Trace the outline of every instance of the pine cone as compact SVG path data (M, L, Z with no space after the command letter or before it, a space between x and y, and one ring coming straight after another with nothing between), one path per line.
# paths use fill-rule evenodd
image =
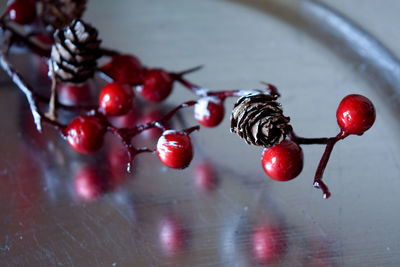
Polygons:
M231 117L231 131L237 134L249 144L260 146L268 148L283 141L291 128L289 124L290 118L284 116L280 104L276 101L276 97L268 94L259 93L261 94L252 94L241 97L234 106Z
M76 83L80 83L85 81L93 76L97 66L97 60L101 54L99 50L100 41L97 37L98 34L96 29L80 20L73 20L70 25L62 30L56 30L55 35L54 33L55 41L51 50L51 59L50 64L53 64L53 68L58 79L64 82Z
M55 29L62 28L70 24L72 20L76 19L80 19L86 8L87 0L42 0L42 8L41 17L43 21L46 25L51 25Z

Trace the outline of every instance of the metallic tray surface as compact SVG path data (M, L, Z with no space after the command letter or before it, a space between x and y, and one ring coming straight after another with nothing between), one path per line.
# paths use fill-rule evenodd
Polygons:
M303 146L305 166L299 177L287 183L275 182L265 175L260 165L261 149L249 146L229 131L229 114L235 99L227 100L225 120L216 128L204 128L193 134L195 157L189 168L177 171L165 168L154 155L141 155L136 159L133 174L124 174L121 160L110 164L114 147L119 151L118 143L109 136L105 146L96 155L83 156L73 152L54 130L46 127L43 134L36 133L24 96L1 73L0 98L0 181L0 266L246 266L263 265L254 258L253 235L258 226L277 228L282 247L268 264L274 266L395 266L400 263L399 225L400 218L397 212L400 162L399 143L399 75L400 35L396 29L400 4L394 0L378 3L374 1L322 1L195 1L179 0L165 1L129 0L119 1L94 0L89 2L85 19L98 27L104 45L135 54L146 66L160 66L173 72L204 63L205 68L187 77L190 81L214 89L258 88L260 79L270 82L279 87L285 115L290 116L293 127L299 135L310 137L334 136L338 131L335 114L338 103L346 94L359 93L370 98L376 106L377 118L375 125L361 137L350 137L336 145L323 178L331 189L332 198L323 200L320 192L312 187L312 179L323 150L321 146ZM103 173L114 173L106 178L114 185L95 201L84 201L76 197L74 183L80 171L86 168L93 168ZM13 58L19 70L40 88L43 78L35 71L41 63L36 58L17 53ZM177 85L162 108L167 109L195 96ZM178 129L196 124L192 110L185 110L174 123ZM217 180L205 185L197 173L203 168L214 168ZM151 146L156 142L143 136L136 141ZM172 232L177 237L168 239Z

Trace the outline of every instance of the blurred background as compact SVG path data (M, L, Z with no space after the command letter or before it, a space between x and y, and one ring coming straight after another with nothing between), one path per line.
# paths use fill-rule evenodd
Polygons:
M117 1L91 0L83 18L97 28L104 46L136 55L144 65L178 71L202 64L205 68L187 77L190 81L215 90L263 88L259 81L266 81L278 86L285 115L290 117L297 134L307 137L329 137L338 134L335 112L340 100L348 94L357 93L367 96L374 102L377 113L375 125L362 136L352 136L337 144L323 176L332 193L332 198L324 200L320 191L312 187L313 176L325 147L316 145L303 147L305 162L303 171L296 179L284 183L271 180L263 171L260 160L262 149L248 145L230 131L229 118L235 99L227 99L224 123L215 128L204 128L192 134L195 150L194 160L186 170L166 169L155 155L143 154L136 158L132 175L125 173L125 151L114 137L108 136L103 148L95 155L83 156L75 152L48 126L41 135L36 130L24 97L4 75L0 73L0 260L1 266L164 266L397 266L400 262L400 217L397 213L400 162L399 119L400 66L396 58L400 56L400 34L398 30L400 1L346 0L331 1L183 0L123 0ZM13 62L33 85L48 88L46 62L23 51L14 51ZM182 102L197 97L177 84L172 94L162 106L155 106L138 100L138 119L153 118ZM173 123L175 128L183 128L197 124L191 108L183 111ZM159 133L151 131L136 138L134 143L154 147Z

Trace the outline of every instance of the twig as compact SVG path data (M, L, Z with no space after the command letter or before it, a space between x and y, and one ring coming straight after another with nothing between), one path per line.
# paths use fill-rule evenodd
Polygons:
M57 118L56 110L57 94L56 85L57 87L57 79L54 70L54 66L52 62L49 62L49 70L51 74L52 85L51 86L51 94L49 104L49 109L47 113L45 115L51 120L55 121Z
M331 193L330 193L328 188L324 182L322 180L323 173L325 169L329 159L334 146L338 141L343 139L347 137L348 136L345 132L341 131L336 137L333 137L329 138L324 152L317 169L316 172L313 185L314 187L322 190L323 194L323 198L327 199L328 198L330 197Z

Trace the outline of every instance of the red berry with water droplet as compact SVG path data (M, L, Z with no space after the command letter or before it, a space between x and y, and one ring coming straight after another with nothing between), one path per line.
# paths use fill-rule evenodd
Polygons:
M107 84L102 90L99 97L99 102L100 110L106 115L123 115L127 113L131 110L132 106L132 102L134 97L134 93L132 88L128 84L113 82L114 83Z
M199 99L194 107L195 119L201 124L207 127L214 127L220 124L224 117L225 112L223 102L219 98L215 97L204 97Z
M303 154L302 150L299 145L292 141L288 140L284 140L284 141L268 149L265 149L262 156L262 166L267 175L271 178L275 180L282 181L288 181L298 176L302 170L303 166Z
M182 169L187 167L190 163L193 157L193 150L190 136L187 133L178 131L166 130L159 139L157 143L157 154L162 163L167 166L171 168L178 169Z
M98 117L92 116L84 115L77 117L69 123L67 127L63 131L64 136L65 134L66 139L71 147L77 151L86 154L91 153L98 150L102 145L106 128L104 124Z
M342 131L346 134L350 134L361 135L373 125L375 121L376 115L374 106L371 101L367 98L361 95L356 94L352 94L345 97L340 103L336 113L337 121Z
M140 92L145 99L152 102L160 102L166 99L171 93L173 84L173 80L171 76L165 71L161 69L151 69L146 72L142 88L140 88Z

